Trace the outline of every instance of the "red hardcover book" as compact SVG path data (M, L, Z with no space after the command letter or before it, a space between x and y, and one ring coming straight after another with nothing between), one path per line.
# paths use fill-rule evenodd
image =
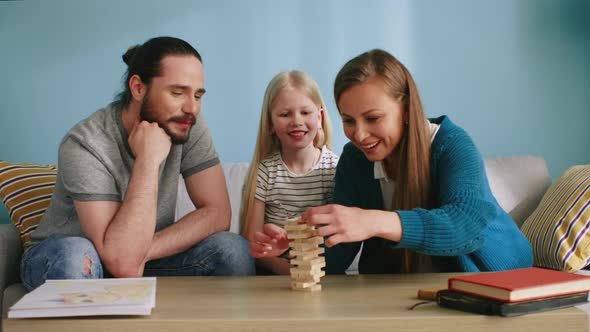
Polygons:
M452 277L448 279L448 289L501 301L506 302L518 302L586 292L590 291L590 276L581 275L560 271L533 267L529 268L519 269L496 272L484 272L475 274Z

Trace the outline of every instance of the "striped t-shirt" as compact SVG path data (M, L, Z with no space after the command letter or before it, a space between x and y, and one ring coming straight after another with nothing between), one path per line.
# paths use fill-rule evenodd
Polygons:
M279 151L260 162L258 169L255 199L265 202L265 223L273 223L281 226L285 223L286 219L298 216L310 207L319 206L332 202L334 179L338 158L339 157L325 146L323 146L319 160L307 174L295 174L288 169L283 161Z

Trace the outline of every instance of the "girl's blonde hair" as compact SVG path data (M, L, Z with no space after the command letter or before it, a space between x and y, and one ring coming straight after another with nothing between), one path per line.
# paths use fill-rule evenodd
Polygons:
M432 204L430 194L430 130L422 106L418 90L414 81L408 70L393 56L385 51L379 49L375 49L358 56L347 62L339 72L335 80L334 92L335 100L337 105L343 92L354 86L376 77L384 83L388 94L403 105L406 113L406 119L402 140L393 152L397 154L393 164L386 162L388 175L394 178L396 189L392 204L394 210L410 210L416 208L430 208ZM407 251L405 255L405 271L410 272L412 263L416 258Z
M315 147L322 148L325 144L330 150L332 147L332 129L327 110L318 85L311 77L303 72L294 70L292 71L285 71L278 74L270 81L266 89L263 101L255 150L244 187L240 215L240 224L243 233L245 231L246 221L254 203L258 168L261 161L269 157L277 151L280 151L280 142L276 135L272 134L271 127L271 108L276 97L286 88L295 89L310 99L321 111L321 129L318 130L313 142Z

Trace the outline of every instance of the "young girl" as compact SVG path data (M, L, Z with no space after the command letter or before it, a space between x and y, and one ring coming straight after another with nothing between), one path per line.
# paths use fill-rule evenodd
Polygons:
M252 256L256 258L259 270L276 274L289 274L290 265L286 257L275 257L285 254L288 248L286 233L281 227L288 218L298 216L310 207L326 204L332 202L333 180L338 158L331 150L331 126L325 106L316 82L305 73L298 71L281 72L271 80L265 92L256 146L245 187L243 198L241 216L243 234L249 241Z
M363 244L359 265L359 273L381 273L447 271L490 271L528 267L532 265L532 247L507 213L502 210L491 193L481 156L469 135L446 116L430 119L425 118L417 88L409 72L396 58L383 50L372 50L354 58L344 65L335 79L334 93L345 134L351 140L344 148L335 176L334 200L335 204L311 208L301 216L308 224L318 226L317 234L326 237L326 269L328 273L344 273Z

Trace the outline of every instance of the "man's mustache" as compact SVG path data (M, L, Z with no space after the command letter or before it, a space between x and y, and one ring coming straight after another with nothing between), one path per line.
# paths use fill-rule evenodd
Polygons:
M186 115L184 116L171 117L169 120L171 121L189 123L193 126L196 122L196 118L192 115Z

